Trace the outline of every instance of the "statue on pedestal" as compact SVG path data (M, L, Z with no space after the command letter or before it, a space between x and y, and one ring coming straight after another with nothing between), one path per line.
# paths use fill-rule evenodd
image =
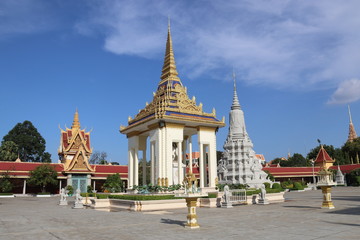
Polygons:
M232 195L231 193L228 185L225 185L224 188L224 193L223 197L222 197L224 201L222 203L222 207L225 208L232 208L232 204L230 200L231 195Z
M258 204L269 204L268 200L266 198L266 189L264 184L262 184L260 188L260 190Z
M65 188L62 188L60 191L60 201L59 205L68 205L67 199L66 198L68 195L68 190L65 190Z
M75 199L75 203L73 208L83 208L82 197L80 193L80 189L79 188L76 190Z

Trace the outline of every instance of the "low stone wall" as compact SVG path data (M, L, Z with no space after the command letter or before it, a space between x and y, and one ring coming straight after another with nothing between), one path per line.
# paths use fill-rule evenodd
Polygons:
M132 200L112 199L91 199L91 203L90 207L96 209L106 208L112 210L118 210L141 211L154 211L170 209L187 208L185 199L158 200L136 201ZM202 207L213 208L221 206L221 197L216 198L199 198L197 203L197 207ZM284 192L268 194L267 193L266 197L270 203L284 202ZM250 196L247 196L247 204L256 204L258 200L258 195L254 195Z

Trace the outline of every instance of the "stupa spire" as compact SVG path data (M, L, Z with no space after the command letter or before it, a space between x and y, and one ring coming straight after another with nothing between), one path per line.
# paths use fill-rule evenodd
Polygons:
M173 49L172 42L170 27L170 19L169 17L168 24L168 33L167 38L166 49L165 53L164 62L162 70L161 80L167 80L165 79L172 80L176 80L180 81L180 79L178 77L178 73L176 69L176 67Z
M236 85L236 78L235 73L233 70L233 75L234 89L233 100L231 108L231 110L237 109L241 109L241 106L240 106L237 94Z
M79 118L78 109L76 109L76 113L75 111L73 122L72 125L72 129L80 129L80 125Z
M352 120L352 118L349 104L348 106L349 120L349 131L348 140L346 141L350 142L354 141L353 140L357 138L357 136Z

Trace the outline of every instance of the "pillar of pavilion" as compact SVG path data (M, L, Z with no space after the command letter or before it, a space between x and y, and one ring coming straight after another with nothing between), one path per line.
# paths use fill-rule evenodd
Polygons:
M145 106L134 118L129 117L127 126L120 126L120 132L128 137L128 176L129 182L128 187L131 188L135 185L139 185L150 184L146 182L146 167L147 155L150 159L150 183L154 185L167 186L175 184L182 184L186 172L187 166L192 169L192 164L191 157L188 166L185 160L186 153L192 153L193 145L197 143L200 154L199 164L200 172L200 181L199 186L204 191L215 188L217 175L216 156L216 133L218 128L225 126L224 117L221 121L216 118L215 108L210 114L202 111L202 103L197 105L194 97L190 99L187 93L187 88L183 86L177 72L172 45L172 40L169 25L165 55L161 78L156 91L153 95L152 101ZM140 167L143 168L143 182L139 183L139 158L143 159ZM193 139L193 135L197 135L197 140Z

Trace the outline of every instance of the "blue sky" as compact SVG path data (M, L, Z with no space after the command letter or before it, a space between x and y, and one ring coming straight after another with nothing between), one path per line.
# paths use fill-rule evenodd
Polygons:
M53 162L57 162L57 150L60 138L59 125L63 128L71 125L75 108L79 110L81 125L92 131L92 145L94 150L108 152L109 160L127 164L127 138L119 133L119 125L126 125L128 116L133 116L150 101L159 81L163 62L167 30L167 19L170 15L174 51L179 75L190 96L196 96L197 102L202 102L207 113L216 108L217 118L227 117L232 100L232 68L236 73L239 100L245 113L247 129L257 153L264 153L267 160L297 152L304 154L317 145L317 140L339 147L346 141L348 132L347 103L351 106L355 128L360 130L360 31L359 1L301 1L231 1L149 1L93 1L1 0L0 5L0 110L1 114L0 137L4 136L16 123L31 120L47 142L47 149L52 155ZM228 129L225 127L219 130L217 137L218 150L222 150Z

